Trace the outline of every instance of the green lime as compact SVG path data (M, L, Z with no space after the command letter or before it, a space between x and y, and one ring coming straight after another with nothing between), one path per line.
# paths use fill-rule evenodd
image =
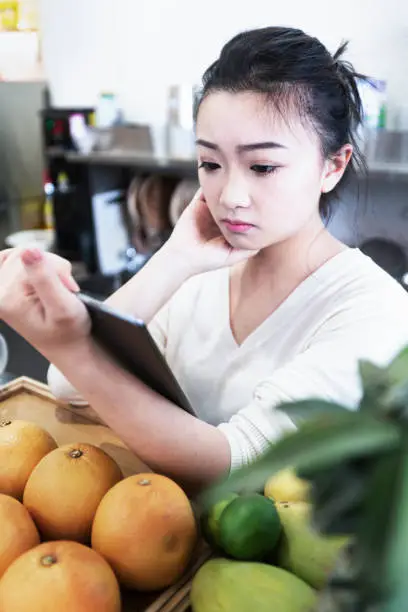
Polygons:
M273 500L267 498L260 494L249 494L238 497L229 503L222 513L219 522L219 541L223 551L235 559L252 561L261 560L272 553L277 544L281 531L281 523L278 511Z
M231 502L238 497L236 493L231 493L216 503L201 517L201 526L203 535L206 540L212 547L220 547L219 536L219 523L222 513Z

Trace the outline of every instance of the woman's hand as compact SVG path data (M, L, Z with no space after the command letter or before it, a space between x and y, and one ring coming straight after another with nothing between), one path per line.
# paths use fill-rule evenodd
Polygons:
M13 328L31 344L49 359L54 349L62 350L70 344L77 342L89 333L90 321L85 307L73 293L80 290L71 275L71 266L67 261L55 255L28 248L26 249L11 249L0 252L0 318Z
M191 202L183 212L165 246L169 250L187 259L195 274L223 267L228 267L245 260L257 253L257 251L253 251L233 248L225 239L211 214L200 188Z

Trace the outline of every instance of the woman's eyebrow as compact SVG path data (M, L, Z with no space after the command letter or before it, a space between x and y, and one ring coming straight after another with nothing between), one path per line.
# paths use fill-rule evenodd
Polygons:
M283 144L272 141L265 141L261 142L252 143L237 145L236 149L241 152L242 151L251 151L261 149L275 149L280 148L287 149ZM214 150L219 150L219 146L216 144L206 140L202 139L197 139L195 144Z

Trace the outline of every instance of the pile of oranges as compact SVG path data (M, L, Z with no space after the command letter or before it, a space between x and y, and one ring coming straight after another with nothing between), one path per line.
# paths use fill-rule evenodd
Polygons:
M99 612L119 612L121 608L120 587L145 591L155 591L173 585L184 573L192 557L197 541L197 524L190 501L180 486L172 480L159 474L147 473L124 477L119 466L112 457L100 448L86 442L59 446L46 430L33 423L16 420L0 422L0 523L2 536L0 540L0 612L56 612L95 610Z

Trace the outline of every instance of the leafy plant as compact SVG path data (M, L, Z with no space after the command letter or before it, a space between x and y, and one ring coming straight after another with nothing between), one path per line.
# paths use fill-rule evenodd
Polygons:
M218 483L203 494L201 500L204 505L210 504L232 491L239 492L259 490L270 476L288 466L295 468L301 477L309 479L312 486L313 518L316 528L324 533L350 534L352 538L349 546L340 558L338 566L321 597L318 612L399 612L408 609L408 346L386 367L380 368L368 362L360 362L360 369L363 391L358 411L352 411L340 405L316 399L284 404L279 407L299 424L298 430L282 438L253 463L236 471L226 480Z

